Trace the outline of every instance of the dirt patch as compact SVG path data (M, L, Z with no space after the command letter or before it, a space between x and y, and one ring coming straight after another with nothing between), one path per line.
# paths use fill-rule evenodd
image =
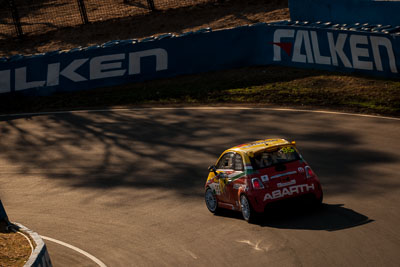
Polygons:
M31 254L31 248L27 240L21 235L17 233L0 233L0 266L5 267L10 267L23 266L29 258Z
M210 27L213 29L219 29L263 22L268 22L280 20L289 19L288 0L252 0L248 1L236 0L230 1L225 1L200 4L193 6L178 8L141 15L103 21L98 21L87 25L83 25L52 30L39 34L29 35L20 41L16 38L0 40L0 56L9 56L17 54L28 54L41 53L61 49L70 49L81 46L84 47L96 44L100 44L112 40L137 39L165 33L174 33L178 34L189 31L194 31L203 28Z

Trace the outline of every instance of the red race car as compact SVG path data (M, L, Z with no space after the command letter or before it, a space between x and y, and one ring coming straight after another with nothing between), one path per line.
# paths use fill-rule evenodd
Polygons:
M290 198L307 195L311 196L314 204L321 205L323 198L323 192L319 181L316 175L308 164L303 158L297 149L295 142L289 142L283 139L266 139L233 147L223 152L215 165L209 167L210 172L205 185L205 200L207 208L213 213L217 212L222 208L241 211L244 219L247 221L254 221L258 214L264 212L265 207L270 203Z

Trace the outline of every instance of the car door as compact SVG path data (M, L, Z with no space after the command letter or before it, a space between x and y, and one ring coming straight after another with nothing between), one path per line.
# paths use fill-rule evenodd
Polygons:
M232 204L236 207L238 199L237 194L239 187L244 183L242 178L245 177L243 160L240 154L232 152L228 152L222 156L220 160L217 165L217 171L220 175L219 183L220 189L220 200L226 203Z
M227 152L221 157L216 166L219 177L218 182L219 180L219 187L220 193L219 197L220 201L227 203L231 203L232 202L230 189L228 177L234 172L233 166L234 168L234 153L232 152Z
M239 207L239 199L238 192L240 188L246 185L245 181L246 175L246 174L244 170L244 163L243 159L241 155L237 153L235 153L233 158L234 164L233 168L234 172L229 175L228 178L228 184L227 186L231 195L230 200L233 205L238 209Z

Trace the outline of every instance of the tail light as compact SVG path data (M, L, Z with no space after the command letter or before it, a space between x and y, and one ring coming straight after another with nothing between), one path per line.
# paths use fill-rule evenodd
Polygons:
M306 176L307 178L311 178L315 176L314 171L313 173L312 169L308 166L305 167Z
M254 189L264 189L264 186L261 181L257 178L252 178L252 184Z

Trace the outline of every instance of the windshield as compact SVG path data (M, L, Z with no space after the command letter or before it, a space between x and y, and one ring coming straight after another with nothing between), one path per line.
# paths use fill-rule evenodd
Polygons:
M282 164L298 160L300 159L300 157L296 150L292 147L290 146L286 146L273 151L262 151L254 155L254 157L250 157L251 162L253 167L253 169L260 169L269 167L275 165Z

